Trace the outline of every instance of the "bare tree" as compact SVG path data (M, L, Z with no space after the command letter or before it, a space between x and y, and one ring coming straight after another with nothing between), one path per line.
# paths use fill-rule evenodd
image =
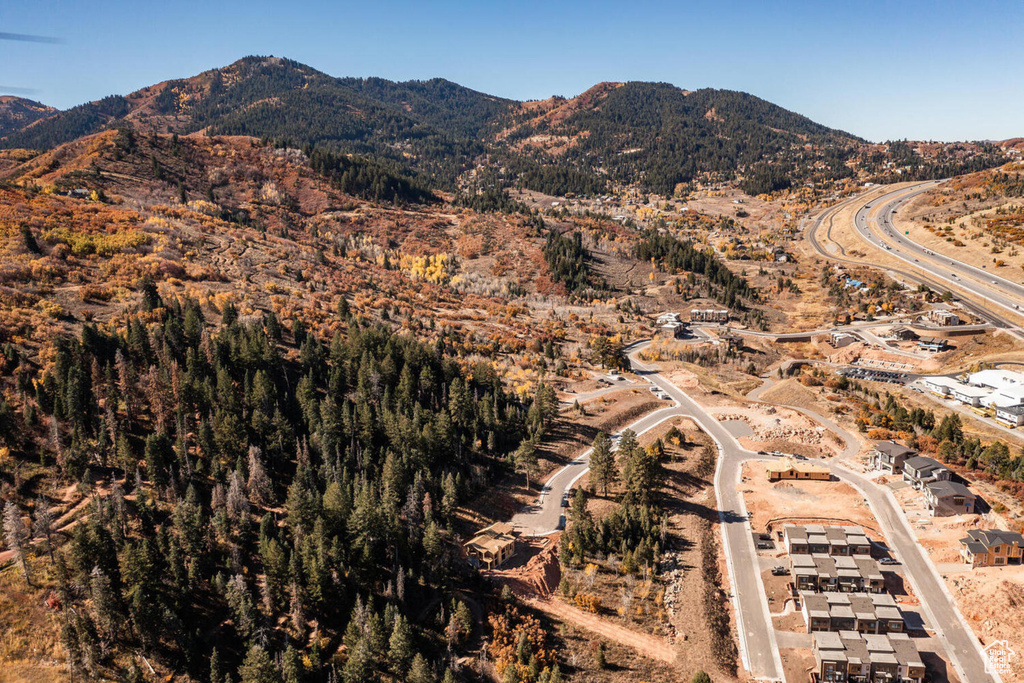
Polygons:
M248 454L248 465L249 475L247 483L247 487L250 501L259 506L268 506L272 504L271 482L264 468L261 450L255 446L250 446Z
M26 583L31 586L28 564L24 552L30 540L29 532L16 505L10 501L5 504L3 516L4 537L9 550L13 551L18 562L22 568Z
M47 549L51 563L54 561L52 539L54 519L47 502L41 495L37 500L34 512L33 528L33 532L36 536L44 538L47 545Z

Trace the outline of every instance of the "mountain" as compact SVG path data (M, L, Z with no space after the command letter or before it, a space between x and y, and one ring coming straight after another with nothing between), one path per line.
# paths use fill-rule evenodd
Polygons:
M57 110L41 103L23 98L11 96L0 96L0 138L19 131L46 117L53 115Z
M246 135L394 161L437 188L454 189L461 175L489 156L499 181L553 194L569 192L592 194L606 191L610 181L671 195L678 185L708 175L729 179L742 175L764 178L768 190L796 179L832 178L850 175L845 163L861 141L746 93L709 89L686 91L666 83L603 83L572 99L554 98L541 102L519 102L481 93L445 80L394 82L378 78L335 78L300 63L276 57L246 57L229 66L74 107L4 137L0 147L48 149L81 136L129 122L140 130Z

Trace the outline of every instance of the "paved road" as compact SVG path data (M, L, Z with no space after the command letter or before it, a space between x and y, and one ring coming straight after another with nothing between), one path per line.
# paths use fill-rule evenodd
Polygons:
M1020 316L1021 306L1024 302L1024 285L1007 279L985 269L977 268L938 254L910 240L908 236L899 233L894 223L897 210L919 195L934 188L940 181L933 181L889 193L860 207L856 213L855 225L859 234L870 243L889 252L893 256L927 272L951 286L962 288L991 305L998 306Z
M637 360L634 354L630 359L636 371L649 373L648 378L678 402L684 413L693 419L716 443L719 449L719 457L715 475L715 489L724 547L729 570L740 645L740 652L744 666L756 680L783 680L783 669L762 581L751 528L740 489L741 466L745 460L759 458L755 453L743 449L732 435L712 416L680 389L650 367Z
M634 370L665 391L676 402L673 406L655 412L633 423L629 428L640 434L673 417L683 415L691 417L719 446L718 466L715 475L715 489L721 524L723 543L730 575L742 663L755 679L766 681L783 681L783 670L762 581L752 533L739 485L742 462L760 456L742 448L731 434L713 417L675 385L635 357L644 344L632 346L630 360ZM520 532L529 535L543 535L561 528L561 497L589 470L589 450L554 474L548 481L537 503L513 516L512 523Z
M551 476L545 484L536 503L525 508L512 517L511 523L522 535L537 536L549 534L560 529L565 521L561 518L565 511L561 506L562 498L589 469L589 461L592 450L588 448L585 452ZM684 410L676 403L647 415L627 427L638 434L642 434L668 419L685 414Z
M930 560L917 542L904 516L890 490L846 468L834 461L832 465L833 472L841 479L852 484L864 494L885 535L889 547L894 550L903 564L904 571L920 601L927 620L934 630L962 681L966 683L985 683L1001 680L996 676L987 674L980 644L958 611L944 583L936 572Z
M961 283L948 277L952 273L947 273L945 278L917 270L906 270L891 266L872 262L864 258L850 258L839 244L832 241L830 235L835 223L837 214L844 209L854 207L862 208L866 205L879 201L879 196L867 197L877 192L873 190L843 201L823 211L810 221L806 234L808 240L813 248L824 257L830 260L852 265L873 267L882 270L909 282L923 284L935 291L944 291L954 287L959 287ZM991 307L981 305L967 298L961 296L957 298L963 306L979 317L990 322L995 326L1019 334L1017 324L996 312ZM877 240L873 243L879 249L891 254L891 251L884 250L884 246L877 246ZM916 267L910 256L909 262Z

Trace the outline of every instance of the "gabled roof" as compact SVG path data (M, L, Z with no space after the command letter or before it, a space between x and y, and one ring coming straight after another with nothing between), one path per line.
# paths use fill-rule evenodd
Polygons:
M960 543L966 545L974 552L985 552L990 548L998 545L1018 543L1018 546L1024 547L1024 536L1023 534L995 529L972 529L967 531L967 537L960 539Z

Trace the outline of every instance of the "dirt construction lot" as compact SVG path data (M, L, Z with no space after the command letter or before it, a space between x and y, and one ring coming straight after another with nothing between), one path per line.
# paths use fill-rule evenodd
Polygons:
M796 522L802 520L811 522L861 525L872 539L879 540L878 527L871 511L861 495L849 485L836 481L794 481L768 482L765 462L752 461L744 464L741 483L744 498L754 532L765 532L769 521L783 519Z

